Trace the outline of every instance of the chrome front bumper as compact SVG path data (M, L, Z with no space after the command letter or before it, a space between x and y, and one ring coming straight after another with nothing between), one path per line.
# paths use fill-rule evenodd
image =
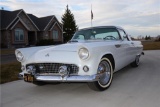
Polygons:
M98 81L100 77L100 74L97 74L93 75L68 75L63 77L59 75L34 75L34 81L38 81L51 82L89 82ZM23 79L23 76L20 72L19 77L21 79Z
M54 76L46 75L48 76L35 76L35 80L39 81L52 82L89 82L98 81L100 77L100 76L96 74L97 75L90 75L92 76L86 75L82 76L78 75L72 75L63 77L58 75Z

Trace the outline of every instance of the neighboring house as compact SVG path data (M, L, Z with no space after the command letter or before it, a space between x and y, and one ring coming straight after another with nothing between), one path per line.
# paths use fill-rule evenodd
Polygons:
M0 10L1 22L1 28L0 26L1 34L1 44L2 44L9 48L18 47L23 47L27 45L34 45L39 41L43 39L52 39L56 42L62 43L63 41L63 27L54 15L45 17L39 18L31 14L26 14L24 10L22 9L20 10L12 11Z

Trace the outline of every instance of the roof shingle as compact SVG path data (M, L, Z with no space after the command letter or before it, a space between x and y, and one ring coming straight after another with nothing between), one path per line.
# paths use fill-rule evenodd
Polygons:
M18 13L22 11L22 9L14 11L12 11L0 10L0 14L1 18L0 16L1 24L0 29L7 29L7 28L12 21L17 17ZM39 18L32 14L27 14L29 17L39 29L40 31L44 31L45 27L46 27L53 17L56 17L54 15L50 16L43 17Z
M0 29L6 29L11 22L16 18L18 13L23 10L21 8L20 10L12 11L0 10L0 14L1 18L0 16L1 24L0 25L1 25Z
M43 17L39 18L35 16L32 14L28 14L28 15L30 18L36 25L40 30L41 31L43 31L48 24L54 16L53 15L51 16Z

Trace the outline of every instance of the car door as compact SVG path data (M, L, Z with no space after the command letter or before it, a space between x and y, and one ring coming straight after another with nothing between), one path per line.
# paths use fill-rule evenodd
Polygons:
M128 42L124 41L121 36L117 29L113 31L107 34L107 35L111 35L112 36L108 36L106 37L111 37L113 41L112 42L114 46L113 47L114 56L115 60L115 64L116 66L115 71L117 71L122 68L128 64L128 60L126 55L127 55L126 51L129 47L129 46Z
M126 34L124 30L120 29L118 29L119 32L123 41L123 45L124 43L125 45L126 50L125 48L126 56L124 56L126 59L126 64L128 64L132 62L134 60L135 56L135 49L134 51L135 47L134 42L129 39L127 34Z

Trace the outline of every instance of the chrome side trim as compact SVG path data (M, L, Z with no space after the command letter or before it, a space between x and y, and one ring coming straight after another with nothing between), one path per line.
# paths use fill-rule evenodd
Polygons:
M54 76L49 75L43 76L39 75L41 76L35 76L35 80L39 81L52 82L89 82L98 81L100 77L101 76L96 74L94 75L90 75L92 76L86 75L82 76L78 75L66 76L62 78L60 75Z

